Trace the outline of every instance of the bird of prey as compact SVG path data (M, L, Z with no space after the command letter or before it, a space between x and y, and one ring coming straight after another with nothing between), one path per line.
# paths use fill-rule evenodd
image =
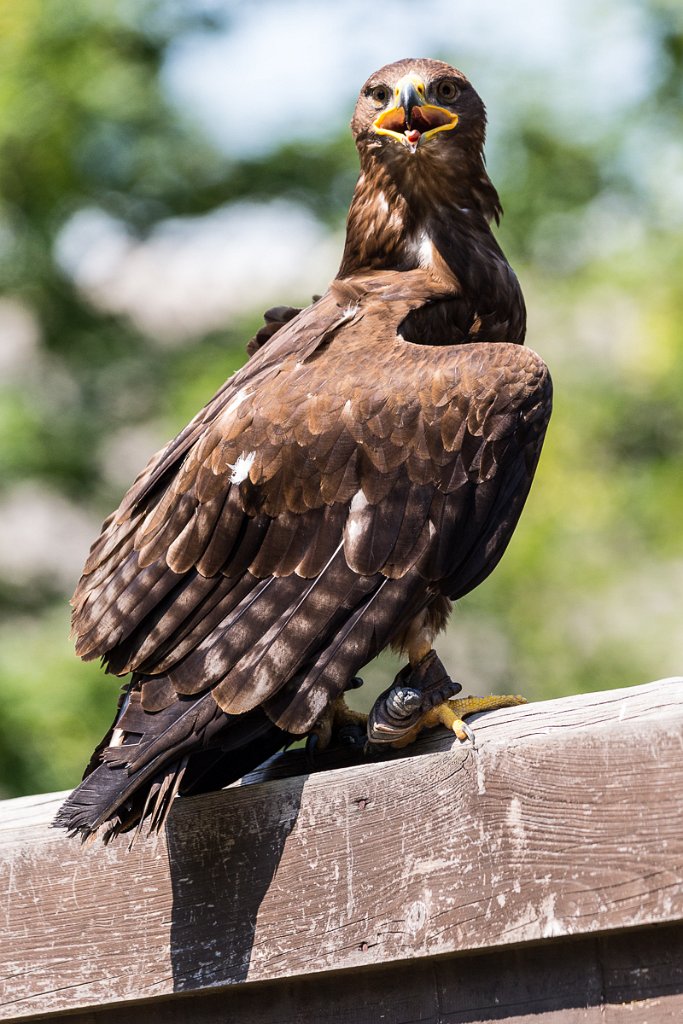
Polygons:
M339 272L325 293L304 310L277 308L249 347L250 357L176 438L151 459L93 544L72 603L77 653L85 659L102 658L110 673L133 676L122 692L114 722L92 756L83 781L62 806L54 823L84 838L96 832L105 838L138 826L161 827L174 797L226 785L300 736L321 737L354 717L342 700L363 666L388 645L407 654L407 665L375 703L366 726L372 743L406 743L423 727L441 721L465 738L464 713L519 700L515 698L452 699L461 687L450 679L432 647L454 601L473 589L494 569L510 539L531 485L551 409L551 377L539 356L524 346L525 309L520 287L489 226L502 210L484 164L485 107L464 73L440 61L406 58L373 74L361 90L351 125L361 162Z

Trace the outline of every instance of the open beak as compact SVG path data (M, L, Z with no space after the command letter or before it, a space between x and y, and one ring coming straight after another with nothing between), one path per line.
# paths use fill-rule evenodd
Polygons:
M409 74L400 79L394 90L394 105L381 113L373 123L374 131L378 134L390 136L409 148L411 153L415 153L419 144L439 132L453 129L458 124L458 115L444 108L427 103L425 86L420 77L414 74Z

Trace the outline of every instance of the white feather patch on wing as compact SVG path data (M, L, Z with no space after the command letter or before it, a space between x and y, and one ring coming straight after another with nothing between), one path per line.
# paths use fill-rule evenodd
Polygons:
M256 452L242 453L238 458L234 464L230 464L231 473L230 480L231 484L239 484L246 480L248 476L256 456Z
M345 530L347 539L350 544L353 544L362 534L364 527L362 512L368 507L369 503L363 491L359 489L353 497L350 507Z
M111 747L118 747L123 745L125 734L123 730L117 727L113 730L109 745Z
M245 388L238 390L223 411L222 416L228 418L234 413L250 394Z

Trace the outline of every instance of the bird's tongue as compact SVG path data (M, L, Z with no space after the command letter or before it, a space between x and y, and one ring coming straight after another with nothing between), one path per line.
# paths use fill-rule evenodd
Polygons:
M422 134L439 123L439 117L434 117L435 112L428 108L414 105L409 115L404 115L406 120L406 126L404 130L404 134L411 147L416 147L420 139Z
M454 127L458 120L457 115L443 108L428 104L420 105L416 104L407 112L404 106L394 107L381 113L372 126L381 134L388 134L397 137L403 136L410 151L415 154L422 138L426 137L435 130Z

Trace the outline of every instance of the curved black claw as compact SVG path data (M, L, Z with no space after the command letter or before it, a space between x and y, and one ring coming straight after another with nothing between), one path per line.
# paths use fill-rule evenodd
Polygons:
M363 748L363 756L368 760L380 760L386 757L387 752L385 743L381 743L373 742L367 738Z
M360 753L364 751L367 738L367 734L366 727L361 724L350 724L339 727L335 735L336 741L342 745Z
M305 754L308 767L312 770L315 768L315 756L319 743L319 737L317 733L312 732L307 735L305 747Z
M365 681L360 677L356 676L348 681L345 687L345 692L352 690L357 689L363 686Z

